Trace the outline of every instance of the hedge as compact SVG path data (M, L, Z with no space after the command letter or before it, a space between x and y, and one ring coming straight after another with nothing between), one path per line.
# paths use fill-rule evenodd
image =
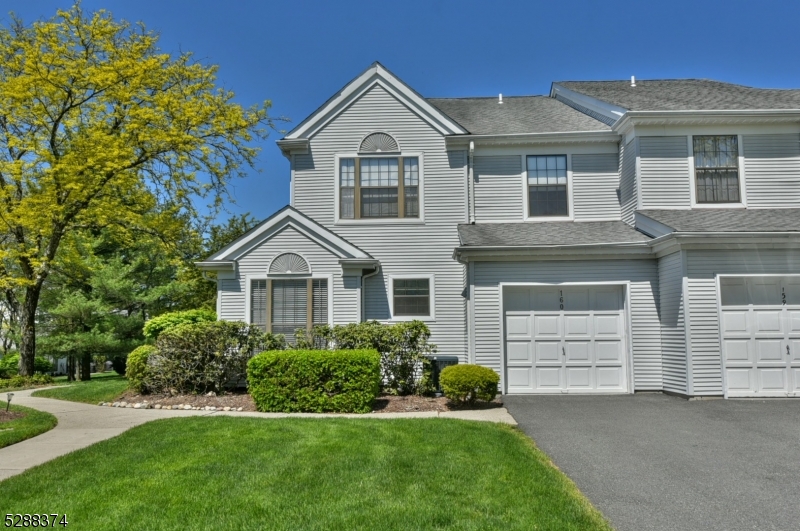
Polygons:
M150 319L144 324L143 333L148 339L156 339L164 331L179 325L203 322L210 322L218 320L215 311L200 309L182 311L169 312Z
M287 350L263 352L249 360L247 371L249 391L259 411L284 412L344 412L365 413L371 411L372 405L379 392L381 369L381 356L376 350Z
M460 404L474 404L477 399L488 401L494 400L498 390L499 376L495 371L486 367L469 364L459 364L445 367L440 374L440 384L446 397Z
M148 357L155 352L156 348L151 345L142 345L134 350L128 355L125 375L129 382L129 387L141 393L146 391L145 379L148 374Z

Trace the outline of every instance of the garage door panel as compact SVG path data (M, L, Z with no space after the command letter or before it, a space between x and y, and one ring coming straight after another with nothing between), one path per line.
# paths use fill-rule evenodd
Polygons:
M564 301L564 309L571 312L572 311L585 312L590 310L590 292L589 288L569 288L562 290Z
M568 341L564 343L565 355L565 364L590 364L592 360L590 351L591 343L587 341Z
M559 290L554 288L547 289L534 289L532 296L532 310L535 312L557 312L561 310L561 306Z
M756 364L763 364L774 363L785 364L784 356L782 348L783 341L779 339L761 339L755 341Z
M533 344L535 351L535 362L538 364L561 364L562 360L561 343L553 341L537 341Z
M790 376L791 380L790 385L790 392L796 394L800 394L800 368L792 368L790 371Z
M514 391L520 392L521 391L533 391L534 387L533 372L531 367L522 368L520 367L513 367L507 369L508 379L508 389L513 392Z
M760 310L755 311L755 332L759 334L780 334L783 332L782 319L782 311Z
M592 371L592 367L567 367L565 371L566 377L566 385L567 389L574 389L589 390L594 387L591 376Z
M791 277L783 282L783 290L786 297L785 301L786 305L795 306L800 306L800 278L791 278Z
M621 341L595 341L594 344L595 362L598 364L619 364L623 363L624 354L623 351L623 345Z
M598 389L624 389L625 385L624 378L624 373L621 367L596 367L596 384Z
M787 370L776 368L774 369L758 369L759 387L759 391L763 393L785 393L787 389L787 383L786 379L787 375Z
M519 287L504 294L504 302L506 311L519 311L528 312L531 306L531 289Z
M567 315L564 317L565 327L565 337L578 336L590 336L590 315Z
M623 324L622 315L618 314L614 315L594 315L594 333L595 337L622 337L623 329Z
M774 305L780 301L781 285L781 281L780 277L755 277L747 279L749 300L749 304L756 306L767 306Z
M787 325L789 334L800 334L800 311L788 311Z
M507 341L507 360L509 365L518 364L532 364L531 342L527 341Z
M755 391L754 381L752 375L753 369L743 369L729 369L726 371L727 381L727 385L729 392L746 393L750 393Z
M800 367L800 338L795 339L790 339L788 343L789 349L788 356L787 354L789 364L792 366L796 366Z
M561 334L561 329L560 325L561 321L561 317L557 315L538 315L534 314L533 318L534 326L534 331L536 339L543 338L560 338Z
M529 314L521 315L507 314L506 319L506 323L507 339L531 339L531 318Z
M594 311L618 311L622 310L622 300L619 288L595 288L595 294Z
M537 367L535 369L537 389L545 390L552 389L563 389L562 367Z
M751 347L752 342L748 339L732 339L724 341L724 349L726 362L728 365L745 364L749 366L753 365L753 355Z
M723 314L722 325L723 332L727 334L736 334L749 335L750 331L748 324L748 311L727 311Z

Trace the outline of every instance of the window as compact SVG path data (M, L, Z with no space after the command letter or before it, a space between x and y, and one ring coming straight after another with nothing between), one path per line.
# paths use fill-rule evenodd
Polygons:
M738 136L693 136L693 145L697 203L741 203L739 184L738 157Z
M565 155L556 156L527 156L527 171L529 203L529 217L569 216L568 204L567 159Z
M427 316L431 315L430 308L430 279L426 278L420 279L393 279L393 300L394 302L393 315L398 317L411 316Z
M420 218L419 183L419 157L362 157L360 158L341 158L339 166L339 215L340 219L409 218Z
M258 326L263 330L277 334L284 334L289 342L293 344L295 331L299 329L309 330L315 325L328 323L328 279L260 279L251 281L250 295L251 299L250 322Z

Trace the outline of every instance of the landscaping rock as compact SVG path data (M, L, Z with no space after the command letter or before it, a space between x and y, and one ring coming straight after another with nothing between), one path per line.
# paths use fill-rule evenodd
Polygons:
M123 402L120 402L120 407L125 407L129 404L125 401L121 401Z
M222 409L225 411L230 411L231 409L231 407L227 406Z
M182 408L185 410L191 410L192 408L192 406L190 405L186 405Z
M243 409L242 407L238 407L237 410L238 411L242 411Z
M162 407L160 404L156 404L154 407L154 409L161 409Z
M140 409L142 408L142 404L141 403L137 403L132 406L136 409Z

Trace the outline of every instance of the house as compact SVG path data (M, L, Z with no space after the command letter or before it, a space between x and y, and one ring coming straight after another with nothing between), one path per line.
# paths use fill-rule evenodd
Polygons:
M199 265L218 274L218 316L257 324L281 334L320 323L340 324L375 319L388 322L419 318L428 324L440 352L495 369L501 376L502 393L624 393L659 390L684 396L800 396L800 90L766 90L706 80L636 80L593 82L555 82L547 96L433 99L422 96L377 62L345 86L277 143L291 165L291 204Z

